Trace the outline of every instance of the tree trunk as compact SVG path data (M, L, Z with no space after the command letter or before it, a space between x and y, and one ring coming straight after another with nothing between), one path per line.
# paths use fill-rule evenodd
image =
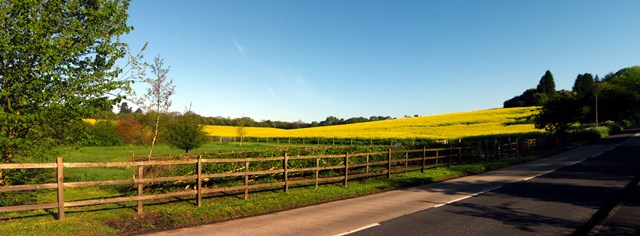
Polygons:
M160 114L158 114L156 119L155 126L154 134L148 156L149 161L151 160L151 156L154 148L158 133L159 122L160 118Z

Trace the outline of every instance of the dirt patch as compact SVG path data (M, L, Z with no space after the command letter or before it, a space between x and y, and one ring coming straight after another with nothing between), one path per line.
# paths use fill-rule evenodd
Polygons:
M105 223L114 229L118 229L118 235L134 235L152 231L164 230L168 226L172 223L163 217L155 213L144 213L140 214L136 214L132 219L120 219L110 220Z

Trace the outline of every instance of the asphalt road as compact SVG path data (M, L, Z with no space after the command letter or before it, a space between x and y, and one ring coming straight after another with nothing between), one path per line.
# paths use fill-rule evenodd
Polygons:
M575 233L578 228L587 226L590 221L602 207L615 201L622 189L640 174L640 137L628 138L621 136L604 141L601 145L613 145L613 147L602 154L529 180L507 184L497 189L445 205L424 210L375 224L349 235L553 235L566 235ZM612 229L613 223L602 225L600 233L610 232L621 233ZM622 210L638 209L626 207ZM629 219L618 220L628 223Z

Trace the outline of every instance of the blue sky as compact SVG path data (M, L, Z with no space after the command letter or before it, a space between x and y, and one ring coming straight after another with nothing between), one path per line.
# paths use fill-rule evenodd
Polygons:
M171 111L183 111L191 102L193 111L204 116L240 117L244 115L259 120L303 121L307 122L324 120L327 116L350 117L426 115L502 107L503 101L535 86L546 70L551 70L555 78L557 89L570 89L578 73L606 74L626 67L640 64L640 1L426 1L328 0L324 1L284 0L262 1L163 1L137 0L130 3L128 23L136 28L123 38L135 49L149 42L145 57L149 62L158 54L171 66L170 77L174 78L176 90Z

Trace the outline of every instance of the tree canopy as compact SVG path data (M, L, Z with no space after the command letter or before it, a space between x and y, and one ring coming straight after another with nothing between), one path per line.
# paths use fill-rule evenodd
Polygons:
M550 71L551 70L547 70L540 80L539 84L537 86L537 90L539 93L543 93L547 95L547 96L551 96L556 93L554 77Z
M184 150L186 154L191 150L195 149L199 147L207 141L207 135L204 131L204 127L199 123L197 118L195 114L189 111L183 115L175 118L168 124L167 129L166 141L171 147L178 148Z
M550 101L543 107L541 112L537 115L535 124L536 128L543 129L560 135L564 134L571 124L578 122L581 112L579 105L572 92L565 91L560 93L559 92L557 99Z
M66 129L71 123L80 122L82 117L88 117L98 112L104 107L110 107L122 98L120 91L129 89L130 82L122 77L122 69L115 66L117 60L124 57L127 52L127 45L120 41L120 36L129 32L133 28L127 25L129 1L112 0L96 1L74 1L52 0L48 1L5 1L0 4L0 21L3 26L0 35L0 140L1 162L11 162L14 155L28 154L39 147L46 150L53 145L73 139Z
M503 107L507 108L512 107L542 106L548 102L556 97L555 83L553 76L549 70L547 70L540 80L539 83L535 89L531 88L526 90L520 95L514 97L508 100L503 103Z
M584 73L586 74L579 74L576 79L573 86L572 91L575 92L577 97L580 98L590 97L593 93L595 89L595 81L592 75L588 73Z

